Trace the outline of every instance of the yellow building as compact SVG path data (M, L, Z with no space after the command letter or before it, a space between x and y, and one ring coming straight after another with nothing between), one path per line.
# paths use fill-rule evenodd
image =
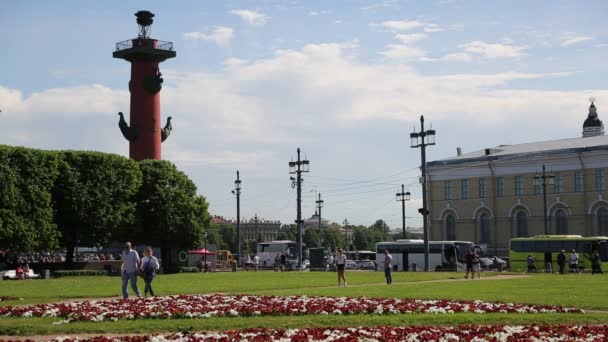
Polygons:
M486 247L489 254L508 255L508 243L510 238L545 234L542 177L542 166L546 165L546 173L553 176L554 184L546 185L548 234L608 235L608 202L606 197L608 169L608 136L604 135L603 125L592 101L588 116L583 125L583 136L578 138L499 146L482 150L428 163L427 173L428 179L427 189L431 240L469 240Z

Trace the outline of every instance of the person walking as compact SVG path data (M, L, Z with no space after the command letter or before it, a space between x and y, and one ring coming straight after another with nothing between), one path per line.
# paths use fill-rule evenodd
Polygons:
M127 286L129 281L131 284L131 286L137 297L141 297L141 294L137 286L137 271L140 265L140 259L138 254L135 250L131 249L131 243L127 241L124 245L124 248L121 255L122 257L121 275L122 281L122 290L123 298L126 299L128 298L128 291Z
M343 249L339 248L337 250L337 255L335 259L337 269L338 279L338 286L340 286L340 281L342 278L344 286L345 287L347 287L347 283L345 277L345 273L346 257L343 253Z
M385 248L384 253L384 271L387 284L391 284L392 282L391 269L392 271L392 257L389 253Z
M562 249L559 254L557 258L558 266L559 264L559 274L564 274L565 270L565 265L566 261L565 250Z
M473 251L472 270L472 279L475 279L474 276L476 272L479 280L481 277L480 273L481 269L481 264L479 256L475 251Z
M601 266L601 261L599 253L596 249L595 251L593 251L591 259L592 261L592 274L602 274L603 272Z
M473 280L474 278L473 267L473 263L474 253L472 249L470 249L466 255L465 257L466 265L466 274L464 278L467 279L468 279L469 273L470 271Z
M152 247L146 247L144 254L146 255L142 258L141 265L141 269L145 283L145 288L144 295L150 294L151 296L155 296L154 292L151 285L153 278L154 280L155 275L160 268L160 265L156 257L153 256L153 251Z
M570 272L573 272L578 273L578 267L579 257L575 250L573 249L571 252L569 260L570 262Z
M284 272L286 267L286 262L287 258L285 254L283 252L280 256L280 268L281 272Z
M253 259L254 269L256 271L258 271L259 267L260 259L260 257L256 254Z
M330 253L328 259L329 271L334 271L334 262L335 264L333 253Z
M535 259L532 255L529 254L527 258L528 269L528 273L531 273L536 272Z

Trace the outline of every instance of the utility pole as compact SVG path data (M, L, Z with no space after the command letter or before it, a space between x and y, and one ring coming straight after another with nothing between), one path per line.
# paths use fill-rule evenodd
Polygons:
M547 235L549 234L548 224L547 201L547 184L552 185L555 181L555 174L546 174L545 163L542 166L542 175L535 175L534 180L534 185L542 185L543 198L544 208L544 212L543 216L544 220L544 234Z
M297 148L297 161L289 161L289 174L296 174L296 178L290 177L290 180L292 180L292 187L297 187L297 217L295 221L297 225L297 246L298 260L297 264L299 271L302 267L302 227L303 221L301 217L301 187L302 181L301 172L309 172L309 161L305 159L301 161L300 155L301 153L300 148Z
M425 261L424 271L429 271L429 251L428 216L429 212L427 208L426 198L427 194L426 189L427 178L426 171L426 146L435 145L435 130L430 129L426 131L424 129L424 116L420 116L421 130L418 132L414 132L410 134L412 148L421 148L421 170L422 174L421 178L422 190L422 207L418 210L423 216L423 227L424 249L424 263Z
M405 239L407 238L406 233L406 226L405 205L405 201L409 201L410 199L410 192L405 192L404 188L404 184L402 184L400 193L396 193L396 200L402 202L402 220L403 238Z
M321 230L322 226L321 209L323 206L324 201L322 200L321 199L321 193L319 193L318 196L318 200L316 201L318 212L318 225L319 231Z
M254 220L255 225L254 226L254 232L255 250L257 254L258 250L257 252L258 235L257 231L258 229L258 218L257 213L255 213Z
M241 186L241 182L239 174L239 172L237 169L237 178L234 183L235 183L235 189L231 192L236 195L237 203L237 220L236 218L237 224L237 251L238 255L237 260L237 266L240 266L241 262L240 262L242 255L241 256L240 225L240 200Z

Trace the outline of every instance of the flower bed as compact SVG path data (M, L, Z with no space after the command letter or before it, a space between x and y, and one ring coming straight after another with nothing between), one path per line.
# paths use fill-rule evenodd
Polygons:
M14 307L0 307L0 316L6 317L10 316L23 317L39 316L48 317L62 317L69 321L78 320L96 321L126 319L151 318L203 318L217 316L293 315L318 314L381 314L414 313L546 313L568 312L583 313L580 309L557 306L543 306L505 303L491 303L479 301L463 301L374 298L289 296L260 296L192 295L169 296L122 300L88 301L65 303L45 304Z
M58 338L53 341L60 342L82 341L107 342L114 341L133 342L156 341L178 341L182 342L197 341L339 341L384 341L388 342L405 341L595 341L605 341L608 336L608 325L598 326L569 326L565 325L553 326L502 326L498 325L486 326L477 326L468 325L455 327L423 327L419 326L405 327L370 327L348 328L319 328L280 330L266 329L251 329L239 331L188 333L181 333L166 335L108 337L100 336L82 339Z

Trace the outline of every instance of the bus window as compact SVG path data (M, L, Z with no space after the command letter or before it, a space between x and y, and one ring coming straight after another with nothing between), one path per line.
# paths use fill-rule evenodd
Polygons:
M535 252L540 253L544 253L548 251L549 251L549 241L536 241L535 243L534 250Z
M524 252L526 251L524 247L524 245L525 241L512 241L511 244L511 250L515 251L516 252ZM466 254L468 251L463 252Z
M563 248L565 250L568 252L569 252L574 249L575 250L577 249L577 245L576 241L564 241Z
M598 246L598 250L600 255L600 260L604 262L608 261L608 243L605 241L601 241Z

